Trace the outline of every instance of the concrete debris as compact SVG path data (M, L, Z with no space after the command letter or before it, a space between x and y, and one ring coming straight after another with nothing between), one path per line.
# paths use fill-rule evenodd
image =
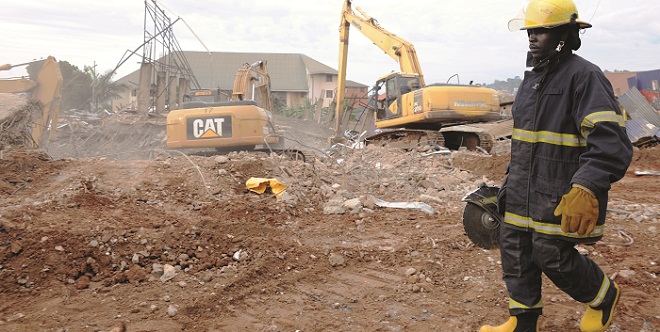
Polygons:
M629 279L635 276L636 274L636 272L632 270L620 270L617 275L625 279Z
M248 258L248 254L246 251L242 250L239 250L235 252L232 257L234 261L240 262L245 260Z
M354 198L348 200L344 202L342 206L346 208L352 212L358 212L363 208L363 204L361 202L359 198Z
M394 208L409 209L419 210L430 215L432 215L435 211L431 206L425 203L421 202L387 202L376 198L374 202L377 206L384 207Z
M331 253L328 258L330 265L334 267L341 266L345 264L345 260L343 256L340 254L335 253Z
M166 265L163 265L163 273L160 278L160 281L164 282L172 279L176 276L176 272L174 266L168 264L164 264Z
M646 175L660 175L660 171L657 171L648 170L644 171L634 171L634 174L639 176Z
M171 304L168 307L167 311L167 315L171 317L173 317L177 315L178 311L178 306Z

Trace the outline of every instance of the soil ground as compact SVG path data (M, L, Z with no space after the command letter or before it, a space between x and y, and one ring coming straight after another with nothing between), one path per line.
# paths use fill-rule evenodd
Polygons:
M472 246L462 227L463 196L481 183L500 184L508 157L505 141L493 156L465 151L432 155L381 148L333 151L332 157L323 155L324 129L293 120L283 123L300 144L317 151L317 160L305 163L257 153L233 153L223 156L189 156L163 150L163 123L107 122L94 130L65 134L46 151L5 145L0 170L0 331L327 331L475 331L484 323L501 323L507 318L507 293L501 278L499 251ZM622 297L610 331L660 331L660 298L658 226L660 207L658 199L659 175L634 175L635 170L660 170L660 147L636 150L634 160L627 175L612 187L606 234L602 242L579 248L622 286ZM540 331L575 331L585 308L544 279L544 313L540 321ZM286 193L278 200L268 191L260 195L245 188L249 178L277 179L287 185ZM425 203L433 209L432 215L416 209L379 207L375 201Z

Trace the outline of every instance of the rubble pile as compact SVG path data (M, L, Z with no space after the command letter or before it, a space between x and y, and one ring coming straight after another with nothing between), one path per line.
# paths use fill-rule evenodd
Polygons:
M491 154L467 151L432 153L373 146L327 150L320 145L323 140L289 124L287 131L318 154L313 162L303 162L261 152L237 152L212 156L190 155L147 146L152 153L134 154L130 160L118 156L140 145L139 124L132 133L125 130L132 125L102 121L59 138L55 143L67 148L61 138L74 139L81 157L56 157L44 151L7 146L0 164L0 314L0 329L57 331L74 330L108 331L119 326L129 331L237 331L335 331L344 330L387 331L474 330L494 317L506 315L507 297L501 276L499 251L474 247L464 233L462 224L463 196L482 184L500 185L509 157L509 141L498 141ZM637 150L630 171L611 191L607 230L602 242L577 247L580 252L595 259L625 290L613 326L623 331L653 330L660 327L658 296L658 229L660 207L655 196L660 177L633 173L660 169L659 147ZM571 330L584 309L550 284L543 295L553 307L543 317L540 328L551 331ZM287 186L281 197L268 189L254 193L246 185L253 178L275 179ZM162 129L144 135L148 142L157 141Z
M5 146L23 146L28 147L35 146L31 135L33 119L39 115L40 110L39 106L34 103L29 102L25 97L19 95L7 93L0 93L0 151Z

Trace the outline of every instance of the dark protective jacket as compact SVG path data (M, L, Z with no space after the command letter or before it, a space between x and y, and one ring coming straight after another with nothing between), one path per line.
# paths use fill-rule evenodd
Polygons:
M632 159L632 145L625 132L625 124L611 85L597 66L574 54L569 53L555 58L526 72L512 108L514 124L511 146L511 158L506 184L506 203L505 224L512 227L536 231L540 236L580 242L598 241L603 234L609 190L612 183L623 177ZM581 185L591 190L597 197L599 206L599 218L594 232L581 236L576 233L563 233L560 228L561 216L554 216L553 212L564 194L568 193L573 184Z

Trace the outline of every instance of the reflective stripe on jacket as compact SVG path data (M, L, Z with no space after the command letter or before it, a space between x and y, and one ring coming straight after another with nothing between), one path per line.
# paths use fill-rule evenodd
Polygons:
M505 222L519 228L532 229L545 236L562 238L577 241L596 241L602 237L607 206L608 194L611 184L624 176L632 158L632 145L625 132L625 125L610 83L598 67L577 55L569 54L547 70L534 70L526 72L512 108L514 124L511 146L511 158L506 186L506 207ZM561 216L557 217L553 213L562 196L569 191L574 182L591 190L598 198L600 214L595 231L591 235L565 234L560 229Z

